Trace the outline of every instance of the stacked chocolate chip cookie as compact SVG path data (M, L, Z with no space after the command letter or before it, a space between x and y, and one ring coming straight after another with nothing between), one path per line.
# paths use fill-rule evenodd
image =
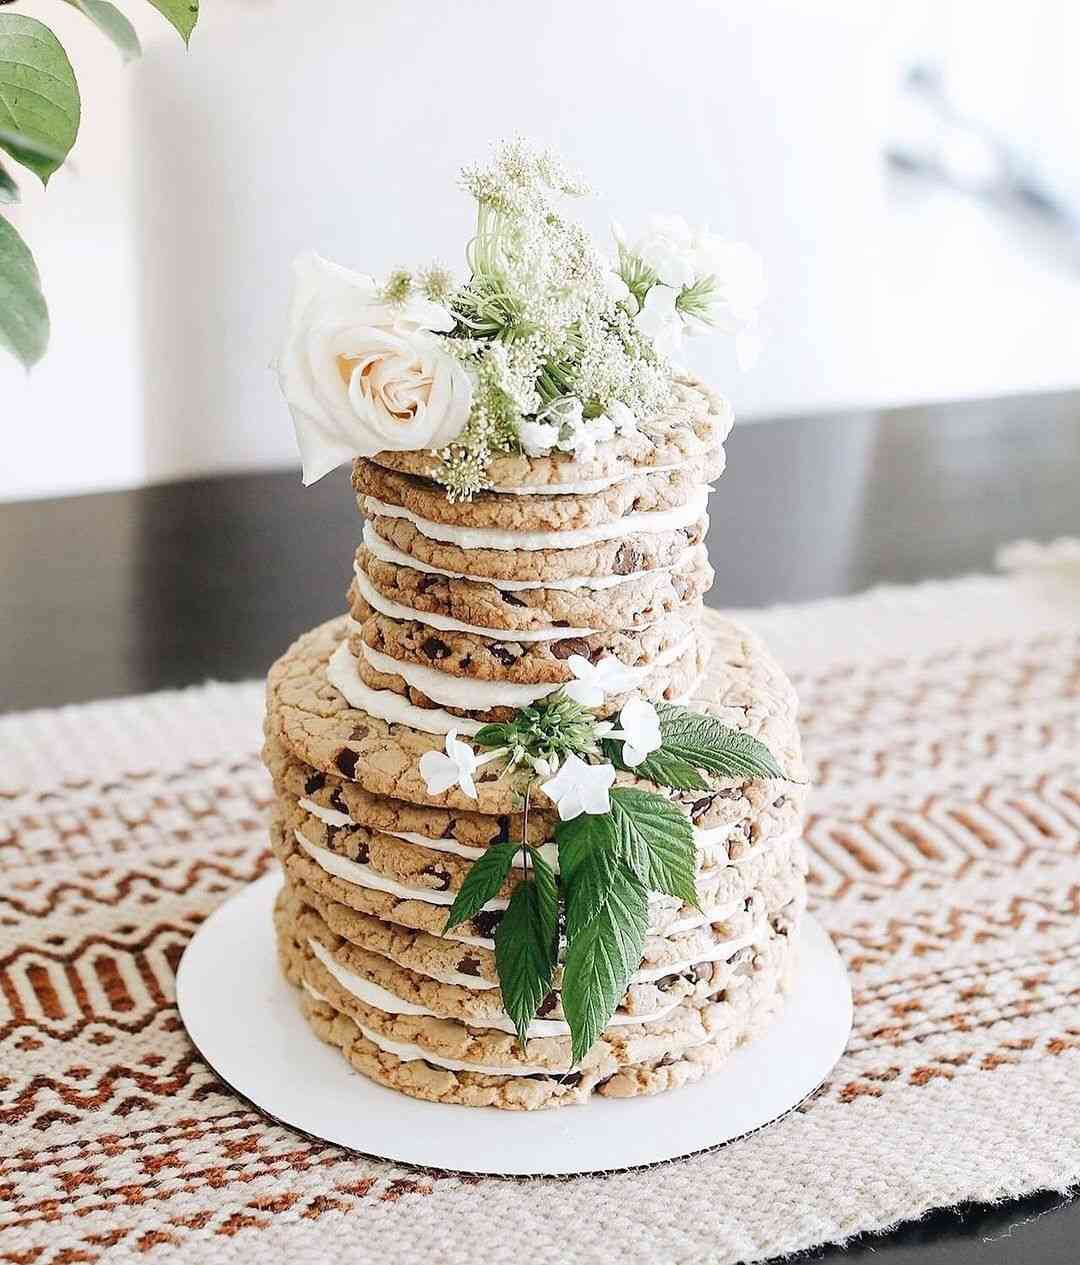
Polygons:
M436 458L422 452L387 453L354 462L353 481L364 520L344 617L308 632L276 663L269 676L265 756L278 796L271 838L286 879L275 913L281 962L313 1029L368 1077L410 1095L439 1102L530 1109L579 1102L593 1094L632 1096L679 1086L707 1073L772 1022L793 977L805 886L801 843L803 781L792 688L757 640L701 607L712 578L704 545L709 485L723 471L728 408L698 382L679 380L666 410L591 452L495 457L487 473L491 489L455 502L432 476ZM473 781L436 792L419 767L425 753L442 751L451 731L466 740L584 678L603 690L602 716L614 715L633 697L691 705L766 744L790 780L708 774L706 789L662 790L694 826L697 906L666 895L651 895L643 956L613 1016L583 1059L572 1062L570 1032L560 999L561 967L521 1042L501 998L494 937L522 869L516 864L496 894L468 919L447 931L447 915L473 863L493 844L529 843L557 869L556 806L537 788L524 815L519 784L499 757L476 768ZM615 784L657 788L625 766Z

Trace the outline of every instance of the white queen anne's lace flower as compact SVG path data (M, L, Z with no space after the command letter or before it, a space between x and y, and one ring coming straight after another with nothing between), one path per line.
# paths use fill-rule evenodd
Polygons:
M370 456L382 450L406 451L444 447L459 435L468 421L472 392L470 378L458 359L448 354L435 332L451 330L455 319L445 307L415 295L397 303L385 302L372 278L346 270L310 252L295 260L293 293L286 336L275 365L280 385L292 413L307 485L354 456Z
M615 779L615 768L609 763L590 765L576 755L567 756L555 777L541 785L541 789L555 803L561 820L568 821L584 813L593 814L604 814L610 811L610 788Z
M452 730L445 737L445 752L429 751L423 754L419 762L419 770L429 794L436 795L441 794L455 786L459 786L466 795L476 800L477 792L473 775L479 763L474 750L458 739L456 731Z
M602 706L606 695L620 693L632 687L637 679L636 673L613 655L604 656L595 665L582 655L572 655L565 661L576 679L563 687L567 696L584 707Z

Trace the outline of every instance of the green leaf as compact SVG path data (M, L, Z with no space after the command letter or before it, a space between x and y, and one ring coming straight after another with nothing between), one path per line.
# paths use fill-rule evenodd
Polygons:
M663 743L661 749L667 756L682 760L695 767L730 777L755 777L785 779L784 773L766 746L750 735L724 725L714 717L696 713L672 705L662 704L657 706Z
M481 727L473 736L473 742L477 745L487 748L495 748L509 745L508 739L509 733L509 727L502 723L493 723Z
M560 823L555 832L567 914L567 935L572 937L593 918L606 901L613 881L619 852L618 834L610 814L582 814L568 821Z
M19 202L19 194L17 185L1 163L0 166L0 204L13 204Z
M524 1052L528 1029L541 1003L550 991L557 961L557 900L554 873L538 853L532 852L536 877L518 883L511 896L508 908L496 929L495 940L496 965L504 1007L514 1023Z
M185 44L189 42L191 34L196 24L199 12L199 0L150 0L151 4L171 23L184 40Z
M48 310L41 290L39 275L30 250L15 229L7 220L0 218L0 344L12 352L28 369L40 359L48 343L49 329Z
M688 817L668 800L654 793L634 788L616 788L611 791L612 816L619 836L620 858L648 891L661 892L678 898L692 906L699 905L695 881L696 859L693 829Z
M448 930L470 919L483 908L486 903L495 897L507 876L520 849L520 844L515 842L505 842L489 846L481 857L476 859L466 875L451 907L444 930Z
M115 45L125 62L138 58L141 53L141 46L135 28L124 14L108 0L67 0L70 4L85 14Z
M48 27L35 19L12 13L0 13L0 146L19 162L35 173L45 183L67 155L76 138L80 116L80 100L74 73L62 46Z
M640 965L647 926L647 896L638 878L617 866L613 872L607 900L592 918L569 941L564 965L561 998L563 1011L572 1034L572 1060L575 1065L585 1056L613 1015L627 988L630 976Z
M622 741L604 738L601 744L604 757L620 769L631 772L656 784L678 790L708 790L708 784L694 768L683 760L667 752L662 748L652 753L636 766L627 765L622 758Z

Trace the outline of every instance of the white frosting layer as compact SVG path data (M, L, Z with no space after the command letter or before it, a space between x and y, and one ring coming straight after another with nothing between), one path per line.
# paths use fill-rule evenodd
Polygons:
M425 537L465 549L520 550L528 551L569 549L638 534L652 534L683 528L699 521L705 512L710 488L701 485L686 504L671 509L630 513L610 523L568 530L512 531L438 523L421 517L402 507L391 505L369 496L364 498L366 512L377 516L401 518L411 522Z
M437 734L445 734L455 730L462 735L474 735L482 726L479 722L455 716L441 709L418 707L393 691L373 689L360 680L357 671L356 660L346 642L342 642L332 654L326 669L327 680L343 695L350 706L365 711L368 715L392 723L400 723L422 732Z
M298 803L302 809L330 826L336 828L356 825L349 815L336 810L324 807L307 798L299 798Z
M310 857L327 873L344 880L369 889L382 891L403 900L416 900L435 905L450 906L455 898L455 893L427 888L405 886L385 876L368 866L345 857L310 842L297 828L293 833L297 842ZM482 907L485 911L506 909L508 900L497 898L488 902Z
M590 628L553 627L525 630L494 629L470 624L443 615L419 611L386 598L377 590L358 564L354 563L354 573L358 590L369 604L383 615L403 621L415 621L439 630L464 632L493 638L505 642L535 642L591 635L598 630Z
M434 1011L401 998L388 990L366 979L338 963L319 941L309 937L309 945L315 955L345 990L367 1005L386 1013L445 1018ZM617 1013L609 1023L608 1028L657 1022L673 1012L680 1003L675 1002L649 1014L635 1016ZM529 1024L528 1038L565 1036L570 1034L569 1024L562 1020L535 1019ZM472 1018L459 1021L471 1028L489 1029L515 1034L516 1030L510 1018L491 1017L482 1021Z
M560 689L561 685L548 683L536 685L455 677L436 669L395 659L362 643L363 654L372 667L380 672L401 677L410 687L417 689L434 702L445 707L456 707L468 710L484 710L498 706L520 708ZM626 689L633 689L653 672L675 662L693 646L693 633L646 664L626 668L628 682Z
M505 592L545 589L564 591L587 590L605 590L649 576L673 570L682 564L682 560L648 571L637 571L615 576L574 577L558 580L523 580L501 579L452 571L426 564L392 546L377 533L370 522L365 522L363 528L363 543L372 555L385 562L406 567L423 573L487 584Z
M507 1076L521 1076L535 1074L558 1076L560 1072L546 1067L523 1065L504 1067L465 1062L439 1057L414 1044L393 1041L354 1021L364 1037L379 1048L396 1056L404 1062L421 1060L454 1071L469 1071L480 1074ZM325 1002L329 1000L305 981L302 987L318 1001Z

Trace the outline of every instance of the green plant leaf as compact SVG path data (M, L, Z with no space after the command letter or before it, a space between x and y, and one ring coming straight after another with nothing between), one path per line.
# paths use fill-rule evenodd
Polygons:
M502 723L493 723L481 727L473 736L473 742L477 745L487 748L495 748L509 745L508 741L509 733L509 727Z
M481 857L476 859L466 875L451 907L444 930L449 930L474 916L489 901L495 897L509 872L515 857L520 850L520 844L511 842L490 845Z
M80 116L80 100L74 73L62 46L48 27L35 19L14 13L0 13L0 146L16 160L39 176L44 184L65 158L76 138Z
M554 873L538 853L532 852L536 877L518 883L495 933L496 964L504 1007L514 1023L524 1052L529 1027L541 1003L550 991L557 961L557 899Z
M679 759L695 767L730 777L758 777L784 779L785 775L767 747L752 736L724 725L714 717L693 712L668 704L657 705L663 742L661 749L667 756Z
M569 939L563 972L561 999L563 1011L572 1034L572 1060L575 1065L580 1062L612 1017L628 985L630 976L640 965L647 925L647 898L644 888L636 877L617 865L613 872L607 899L597 913Z
M30 250L16 230L7 220L0 217L0 344L13 353L27 369L41 358L48 343L49 329L48 309L41 290L39 275Z
M67 0L70 4L85 14L113 43L120 53L125 63L141 56L141 46L134 27L126 16L113 4L106 0Z
M19 202L19 192L16 183L4 167L0 163L0 204L13 204Z
M604 757L620 769L631 772L656 784L678 790L708 790L708 784L692 766L680 758L672 755L662 748L652 753L636 766L627 765L622 758L622 741L604 738L601 744Z
M568 937L573 936L592 919L607 900L618 859L619 841L613 818L610 814L582 814L568 821L560 823L555 832L566 907Z
M198 19L199 9L199 0L150 0L151 4L171 23L187 44Z
M611 793L612 815L619 836L620 858L648 891L661 892L678 898L692 906L699 905L695 881L696 859L693 829L688 817L668 800L654 793L634 788L615 788Z

